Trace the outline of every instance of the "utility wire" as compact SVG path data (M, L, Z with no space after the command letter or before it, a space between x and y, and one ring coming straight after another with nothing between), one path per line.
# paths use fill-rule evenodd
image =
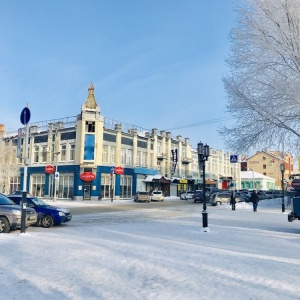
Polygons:
M187 128L201 126L209 124L221 122L222 121L233 120L233 118L216 118L218 119L213 119L209 120L196 123L185 125L177 127L169 128L165 130L171 130Z

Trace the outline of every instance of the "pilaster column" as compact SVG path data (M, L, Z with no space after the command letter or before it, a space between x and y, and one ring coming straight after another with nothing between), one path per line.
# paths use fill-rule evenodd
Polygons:
M115 125L116 135L116 166L120 166L121 164L121 124L117 124Z

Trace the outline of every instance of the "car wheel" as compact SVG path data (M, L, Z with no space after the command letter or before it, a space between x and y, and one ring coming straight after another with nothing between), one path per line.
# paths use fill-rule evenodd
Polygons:
M53 223L53 218L50 216L48 215L46 215L42 217L41 222L41 226L45 228L48 228L52 227L54 222Z
M0 217L0 233L5 233L9 232L10 228L10 226L8 220L4 217Z
M219 202L216 202L217 207L218 206L222 204L222 203L218 201Z

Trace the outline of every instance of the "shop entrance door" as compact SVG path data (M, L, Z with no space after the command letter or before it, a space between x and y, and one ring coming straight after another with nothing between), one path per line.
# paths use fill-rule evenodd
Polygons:
M84 189L83 200L90 200L91 198L91 184L89 183L84 183Z

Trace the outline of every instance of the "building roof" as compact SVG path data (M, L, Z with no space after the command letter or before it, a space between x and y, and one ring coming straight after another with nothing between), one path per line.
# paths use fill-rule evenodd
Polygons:
M282 158L278 156L275 155L275 151L269 151L271 152L263 151L257 151L257 152L248 158L246 158L246 162L247 161L252 158L256 156L258 154L263 153L273 158L275 158L279 160L282 160Z
M264 175L254 171L255 172L251 171L241 171L241 180L250 179L261 179L270 180L275 182L276 180L276 179Z
M155 174L157 175L148 175L144 180L144 182L152 182L156 181L155 182L159 181L162 182L166 181L170 181L170 179L165 177L160 174Z

